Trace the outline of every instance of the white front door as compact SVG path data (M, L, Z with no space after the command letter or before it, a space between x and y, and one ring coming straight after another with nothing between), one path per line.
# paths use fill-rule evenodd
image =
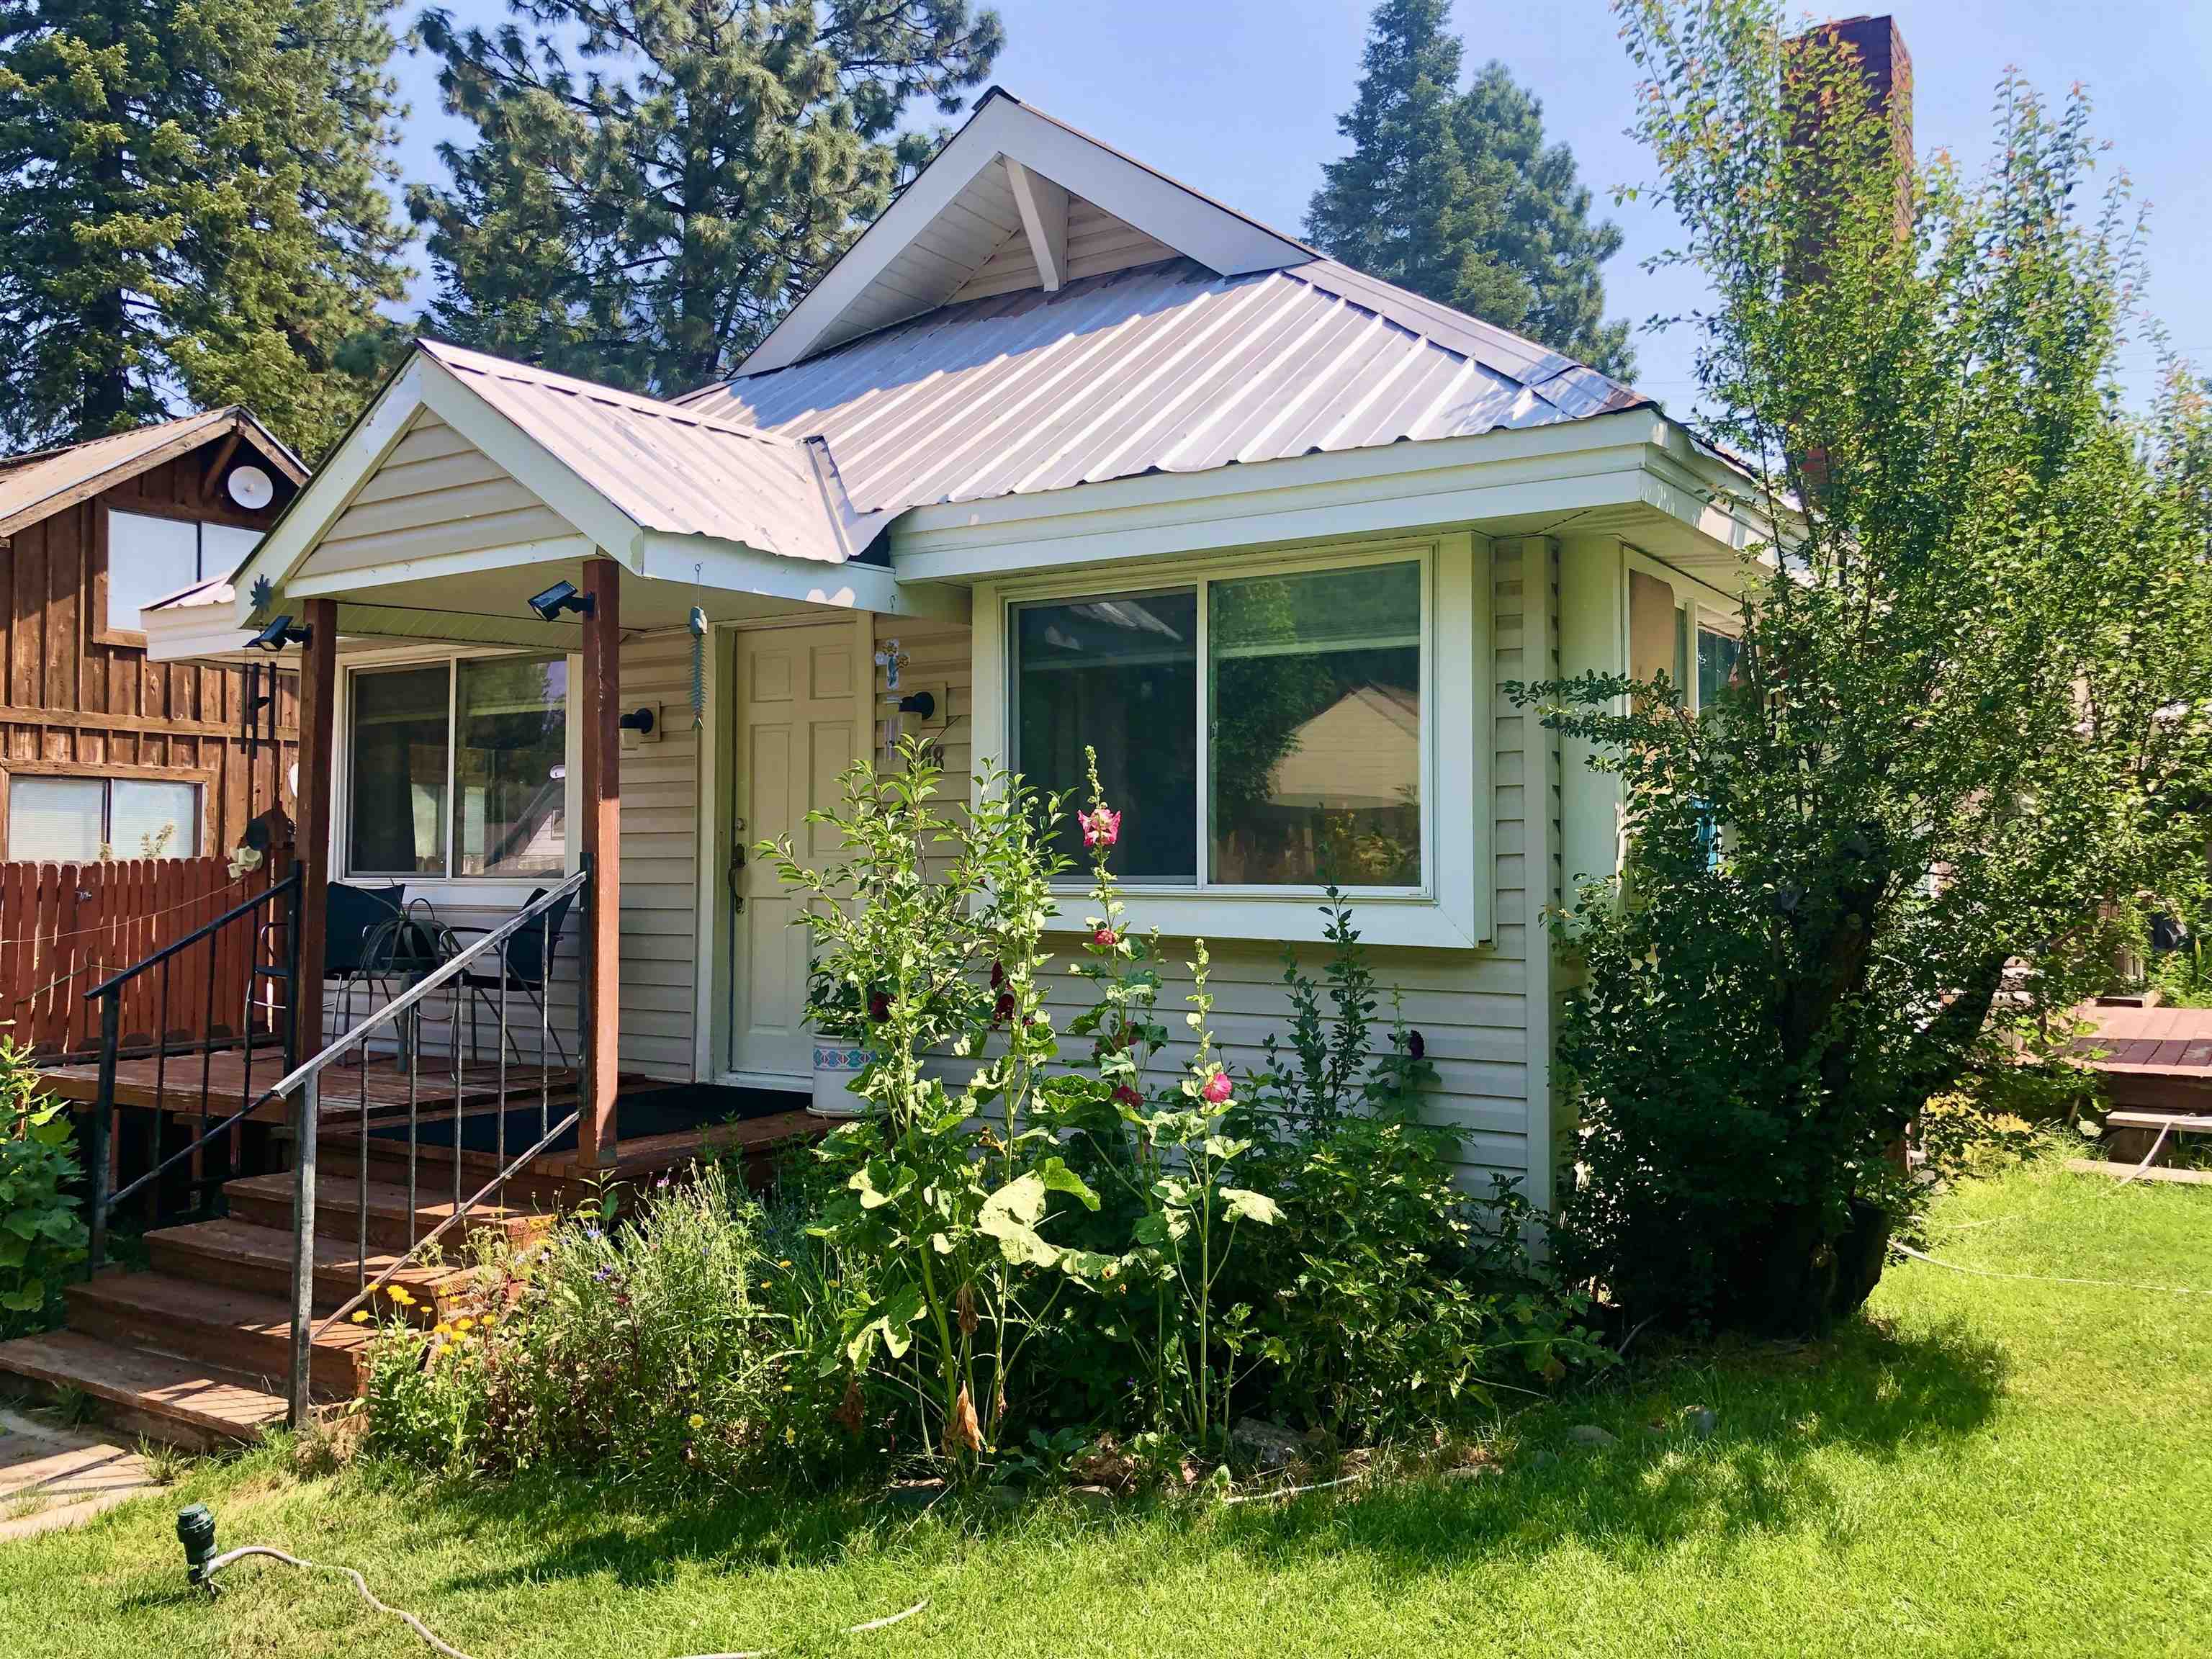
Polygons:
M747 629L738 635L735 662L734 842L749 851L738 878L739 906L734 919L732 1069L749 1079L811 1079L811 1062L803 1014L809 953L807 931L792 925L796 909L772 865L750 853L760 841L790 836L802 861L817 869L838 853L835 830L804 822L809 810L836 805L838 776L867 749L872 714L860 699L872 685L872 665L860 629L848 622L831 625Z

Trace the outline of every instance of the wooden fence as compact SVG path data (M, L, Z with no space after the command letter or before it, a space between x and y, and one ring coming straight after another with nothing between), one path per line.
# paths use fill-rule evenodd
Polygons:
M272 864L234 879L222 857L81 863L0 862L0 1032L50 1060L91 1056L100 1047L99 1010L83 994L106 976L146 958L269 884ZM269 950L258 927L237 922L169 961L167 975L154 969L125 988L120 1020L125 1045L149 1043L158 1033L174 1041L239 1036L258 992L264 1004L254 1016L257 1032L273 1029L265 983L255 984L253 953Z

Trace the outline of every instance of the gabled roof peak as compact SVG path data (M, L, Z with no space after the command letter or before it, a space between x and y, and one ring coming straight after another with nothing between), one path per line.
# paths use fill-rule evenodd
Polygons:
M1054 292L1073 277L1181 255L1223 276L1284 268L1318 258L1316 251L1068 126L994 85L983 94L968 121L746 361L741 373L754 374L797 362L830 347L950 303L994 258L1011 249L1033 263L1036 280L1021 284Z

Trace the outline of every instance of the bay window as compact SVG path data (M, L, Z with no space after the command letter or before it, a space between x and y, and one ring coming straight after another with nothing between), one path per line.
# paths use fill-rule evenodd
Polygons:
M1095 749L1104 794L1124 813L1115 872L1132 888L1188 889L1198 894L1309 895L1324 885L1411 897L1435 888L1430 781L1438 750L1431 656L1434 560L1422 553L1248 574L1228 568L1180 583L1012 603L1006 616L1011 763L1032 787L1088 805L1084 748ZM1085 860L1071 811L1060 848L1080 867Z
M543 879L565 871L568 663L563 656L499 656L354 670L349 676L347 870L350 874Z

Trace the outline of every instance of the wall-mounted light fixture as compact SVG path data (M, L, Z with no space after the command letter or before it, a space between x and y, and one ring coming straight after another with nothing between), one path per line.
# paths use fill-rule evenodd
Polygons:
M897 708L900 713L916 714L922 721L928 721L934 717L936 711L936 698L930 690L917 690L898 700Z
M282 651L289 644L307 645L313 636L312 628L306 625L295 626L291 614L287 613L277 616L247 641L249 647L266 650L273 653Z
M552 623L565 612L589 617L593 611L593 603L590 596L583 594L571 582L562 580L528 600L529 607L542 622Z
M641 706L620 716L617 724L622 730L637 732L641 737L650 736L655 728L656 717L654 709L648 706Z

